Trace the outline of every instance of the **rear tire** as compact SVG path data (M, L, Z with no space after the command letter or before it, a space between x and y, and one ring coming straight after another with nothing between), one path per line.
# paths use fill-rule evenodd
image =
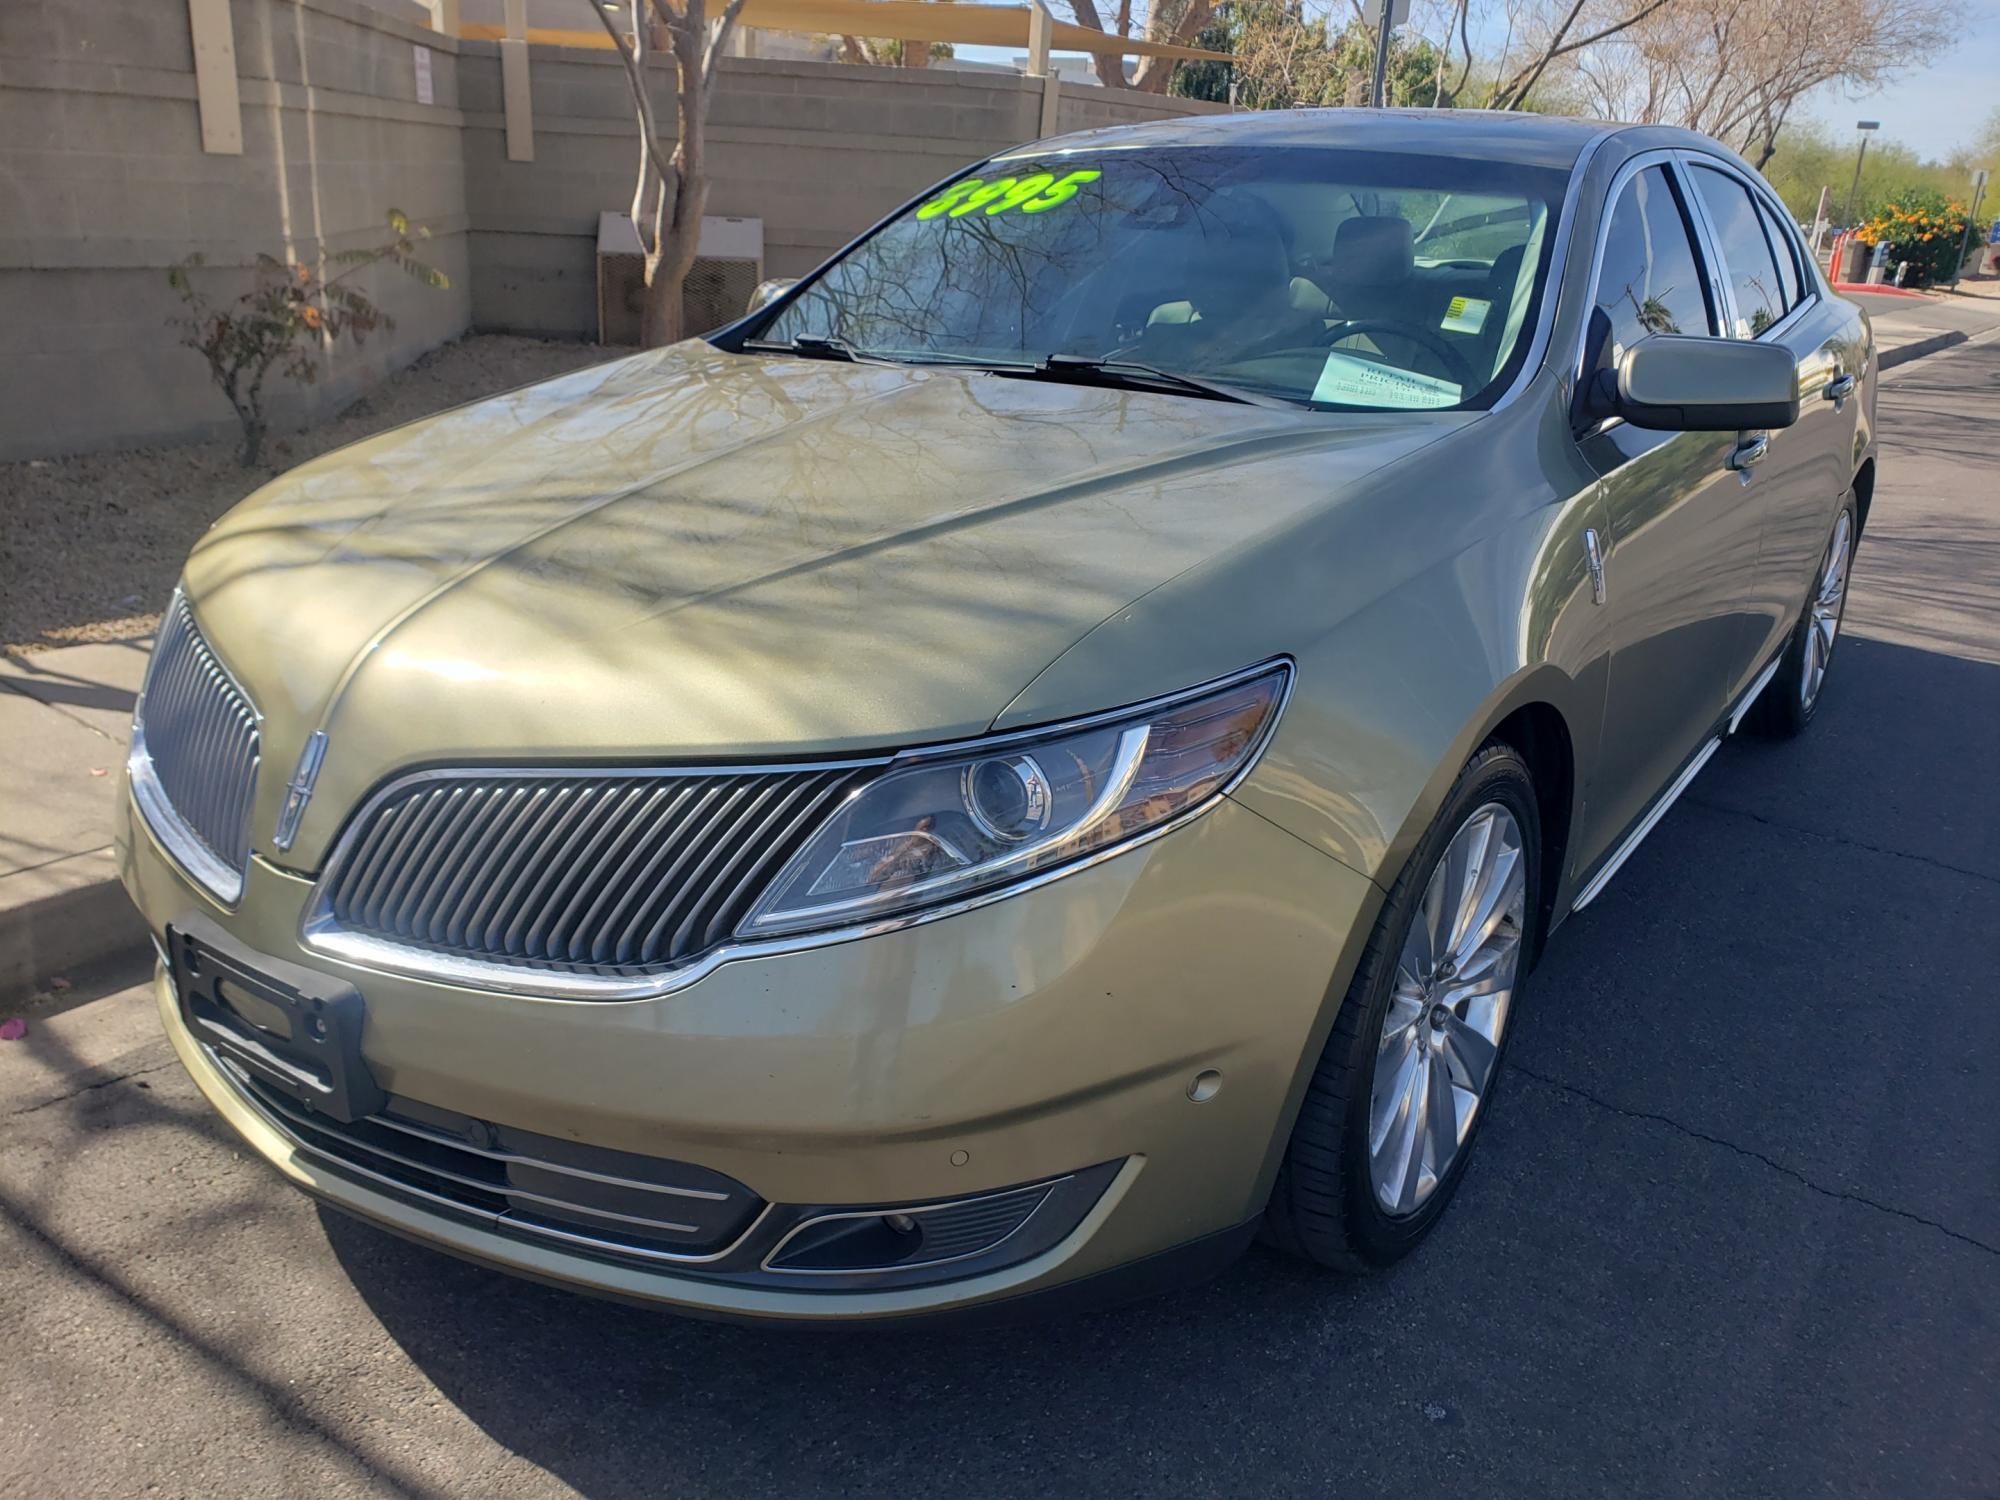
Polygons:
M1540 825L1530 768L1514 748L1494 742L1465 766L1436 819L1387 897L1309 1085L1266 1213L1266 1240L1325 1267L1361 1271L1388 1266L1413 1250L1439 1218L1456 1189L1490 1105L1540 918ZM1487 859L1488 885L1474 875L1474 858Z
M1756 732L1771 738L1789 738L1800 734L1811 722L1823 698L1825 682L1842 627L1854 548L1859 532L1855 498L1851 489L1843 498L1807 598L1782 655L1780 668L1754 705L1747 721Z

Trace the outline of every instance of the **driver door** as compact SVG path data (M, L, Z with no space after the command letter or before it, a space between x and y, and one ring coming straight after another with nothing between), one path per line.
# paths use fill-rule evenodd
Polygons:
M1584 428L1577 443L1597 478L1609 535L1601 540L1604 595L1612 635L1602 744L1579 850L1580 868L1595 868L1699 751L1721 715L1738 660L1752 649L1759 627L1756 587L1761 526L1756 497L1729 465L1739 437L1732 433L1645 431L1612 417ZM1669 158L1642 157L1620 174L1606 226L1579 389L1581 402L1600 371L1613 369L1626 349L1655 333L1718 335L1715 287L1706 271L1681 185Z

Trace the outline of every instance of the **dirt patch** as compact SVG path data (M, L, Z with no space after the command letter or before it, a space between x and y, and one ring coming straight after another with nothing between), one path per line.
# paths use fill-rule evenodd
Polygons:
M217 517L272 476L322 453L436 411L628 353L603 346L481 334L438 349L370 392L330 423L268 441L266 465L246 470L237 463L235 440L0 464L0 650L18 653L83 642L134 638L150 634L195 541Z

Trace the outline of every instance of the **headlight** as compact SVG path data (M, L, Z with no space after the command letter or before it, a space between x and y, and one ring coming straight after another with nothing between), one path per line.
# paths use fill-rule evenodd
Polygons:
M952 900L1019 880L1156 830L1217 796L1252 763L1276 723L1291 669L1278 663L1145 708L976 746L910 754L852 797L786 866L738 931L751 938L864 922Z

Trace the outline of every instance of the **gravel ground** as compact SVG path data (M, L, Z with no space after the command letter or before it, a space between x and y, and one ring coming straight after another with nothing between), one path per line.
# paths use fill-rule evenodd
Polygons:
M480 334L440 348L370 392L328 424L267 440L267 464L249 470L236 463L236 440L0 464L0 650L18 653L88 641L129 639L150 633L193 543L214 519L273 475L324 452L445 408L627 353L602 346Z

